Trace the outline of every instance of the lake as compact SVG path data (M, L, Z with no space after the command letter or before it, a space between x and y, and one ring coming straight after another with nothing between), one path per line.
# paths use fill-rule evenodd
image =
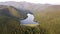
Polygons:
M34 21L34 15L33 14L29 14L28 12L27 16L29 17L25 18L27 19L21 20L21 24L38 24L38 23Z

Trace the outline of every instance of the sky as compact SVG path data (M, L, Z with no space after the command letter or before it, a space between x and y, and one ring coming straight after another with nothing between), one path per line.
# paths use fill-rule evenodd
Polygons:
M35 3L47 4L60 4L60 0L0 0L0 2L10 1L14 1L19 2L24 1L28 2Z

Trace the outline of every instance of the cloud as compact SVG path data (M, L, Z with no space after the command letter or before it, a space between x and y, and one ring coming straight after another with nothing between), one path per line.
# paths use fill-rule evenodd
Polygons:
M60 4L60 0L0 0L0 2L10 1L14 1L19 2L24 1L34 3L39 3L46 4L44 3L53 4Z

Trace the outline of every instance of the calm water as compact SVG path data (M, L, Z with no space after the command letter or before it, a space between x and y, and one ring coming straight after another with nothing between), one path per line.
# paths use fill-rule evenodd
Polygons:
M36 22L34 22L34 16L31 14L27 14L28 17L26 19L22 20L21 19L21 24L39 24Z

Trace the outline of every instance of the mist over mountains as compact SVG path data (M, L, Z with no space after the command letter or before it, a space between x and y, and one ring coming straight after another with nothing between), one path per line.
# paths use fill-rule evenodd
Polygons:
M4 5L13 6L19 9L24 9L31 10L35 11L33 10L42 10L48 7L48 6L52 6L49 4L37 4L26 2L15 2L11 1L13 2L0 2L0 5Z
M49 7L54 6L56 5L46 4L37 4L26 2L17 2L9 1L7 2L0 2L0 5L4 5L13 6L18 9L21 10L26 10L35 11L38 10L36 11L41 11ZM57 4L56 7L58 7ZM60 5L59 4L59 6L60 6Z

